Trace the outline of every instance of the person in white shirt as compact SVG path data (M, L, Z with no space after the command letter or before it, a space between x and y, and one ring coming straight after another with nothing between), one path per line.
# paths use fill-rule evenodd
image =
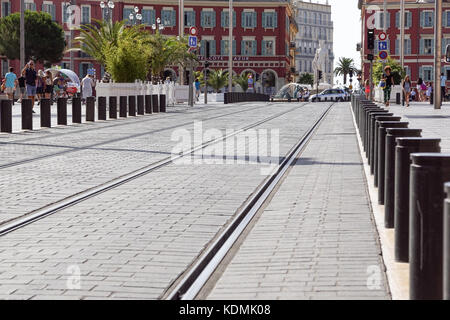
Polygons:
M440 82L441 88L442 100L445 101L446 93L446 85L447 77L443 74L445 73L441 73Z
M82 88L82 101L85 102L87 97L89 97L93 96L93 92L94 82L91 75L86 75L83 79L81 84Z

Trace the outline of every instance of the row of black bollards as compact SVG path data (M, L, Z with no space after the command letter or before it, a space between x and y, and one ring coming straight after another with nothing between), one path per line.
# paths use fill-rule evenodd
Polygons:
M410 299L450 299L450 183L443 188L445 182L450 181L450 155L440 153L440 139L421 138L422 129L408 129L408 122L402 122L400 118L369 101L365 100L364 96L352 96L351 101L357 125L370 167L371 174L374 174L374 183L378 190L378 203L384 205L385 227L395 231L395 261L409 263L410 279ZM444 200L446 192L448 197Z
M166 112L166 95L149 95L139 95L137 96L121 96L119 99L119 117L124 118L131 116L141 115L162 112ZM0 132L12 133L12 104L11 100L1 100L0 109ZM33 119L32 100L23 98L21 106L21 120L22 130L33 130ZM50 99L41 99L40 108L40 121L41 127L51 127L51 103ZM57 125L67 125L67 98L59 98L57 101ZM82 103L80 98L72 98L72 123L82 123ZM86 121L91 122L95 122L95 116L96 102L94 97L88 97L86 100ZM98 120L102 121L107 120L107 97L98 97L97 111L98 113ZM117 97L109 97L109 119L117 119Z

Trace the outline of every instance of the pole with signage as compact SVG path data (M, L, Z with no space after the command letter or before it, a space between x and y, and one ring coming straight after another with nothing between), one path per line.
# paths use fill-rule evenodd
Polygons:
M442 40L442 0L436 0L435 5L435 41L434 56L435 60L434 65L434 70L435 74L434 79L434 86L433 90L434 98L434 109L441 109L442 103L442 99L440 82L441 64Z
M189 80L188 78L189 84L189 106L193 107L194 103L194 92L193 94L194 89L193 84L194 80L194 76L193 61L190 61L189 66ZM190 48L190 52L196 52L197 48L197 30L195 27L191 27L189 31L189 41L188 41ZM191 51L194 50L196 51Z

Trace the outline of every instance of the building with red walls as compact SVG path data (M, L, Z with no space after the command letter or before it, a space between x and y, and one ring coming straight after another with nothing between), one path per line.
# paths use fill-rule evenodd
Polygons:
M416 3L416 0L405 0L405 68L412 81L416 82L419 77L428 82L434 82L434 2L430 3ZM367 59L368 50L367 47L367 31L369 24L375 23L375 36L378 41L378 34L383 31L383 0L359 0L358 6L361 10L362 35L361 52L363 75L363 79L368 79L369 75L370 63ZM400 61L399 45L400 41L400 30L399 26L400 10L400 0L387 0L387 7L388 15L387 22L387 31L390 56ZM444 58L446 45L450 43L450 3L443 2L443 23L442 58ZM450 64L443 63L442 70L450 80ZM378 45L376 40L374 53L376 58L378 54Z
M298 30L293 11L289 1L277 0L279 1L262 0L254 1L234 0L233 33L234 37L233 54L233 72L237 74L252 72L257 79L263 80L265 86L275 90L287 82L295 80L295 37ZM207 0L184 1L184 33L188 33L190 27L195 25L198 29L198 40L201 45L200 52L200 59L204 60L206 41L210 41L210 69L226 69L228 65L228 1ZM146 25L147 32L153 32L151 27L159 17L164 24L163 34L174 35L179 35L178 15L179 5L178 0L116 0L112 12L113 21L128 19L130 13L136 5L143 17L142 23ZM54 0L25 0L26 8L30 10L46 11L52 14L54 20L62 24L65 5L70 5L70 1ZM96 68L97 78L101 77L104 71L100 65L81 52L74 52L74 66L70 66L70 55L66 54L64 58L60 63L61 67L72 69L83 77L89 68ZM81 24L88 23L94 19L102 19L104 12L100 6L100 0L76 0L76 5L80 8L79 12ZM16 0L1 0L1 16L20 11L20 1ZM6 71L9 65L19 69L19 61L8 61L3 58L1 68L2 76ZM174 78L178 77L178 68L174 66L166 70L166 75ZM70 43L70 32L65 22L64 27L67 42Z

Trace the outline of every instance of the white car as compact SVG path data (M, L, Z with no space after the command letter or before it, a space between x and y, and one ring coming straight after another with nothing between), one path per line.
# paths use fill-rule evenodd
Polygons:
M347 93L342 89L327 89L318 94L313 95L310 97L310 101L314 102L319 101L345 101L347 97Z

